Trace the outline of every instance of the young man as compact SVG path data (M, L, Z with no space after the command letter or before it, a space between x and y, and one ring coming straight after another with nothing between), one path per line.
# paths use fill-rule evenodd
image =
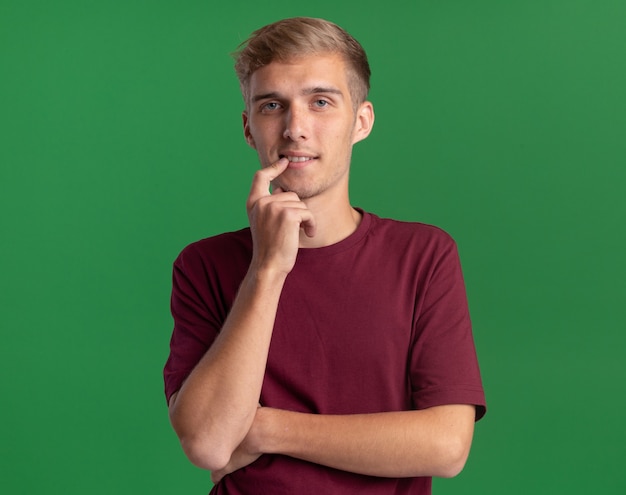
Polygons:
M236 67L244 98L243 128L246 140L257 152L262 167L254 176L247 204L250 228L199 241L185 248L174 264L172 308L175 324L164 378L171 422L190 461L212 472L215 494L430 494L431 476L454 477L464 466L471 444L474 422L484 414L485 404L471 331L464 286L455 245L449 236L433 226L384 219L350 206L348 180L352 146L369 135L375 118L372 105L367 99L370 72L366 56L358 42L336 25L319 19L295 18L275 23L256 31L237 55Z

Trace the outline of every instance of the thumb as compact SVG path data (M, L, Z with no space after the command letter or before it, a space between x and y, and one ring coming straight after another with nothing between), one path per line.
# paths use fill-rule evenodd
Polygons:
M301 225L300 226L303 230L307 237L311 238L315 236L316 232L316 224L315 219L312 214L309 217L302 221Z

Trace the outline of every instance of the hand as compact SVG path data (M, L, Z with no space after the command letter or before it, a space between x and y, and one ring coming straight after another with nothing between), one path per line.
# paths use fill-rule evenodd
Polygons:
M290 272L294 265L299 245L300 229L304 230L305 234L310 237L315 236L315 221L312 214L295 193L284 191L280 188L275 188L271 195L269 191L271 182L287 169L289 161L284 157L271 165L258 171L255 175L247 202L247 208L253 240L254 249L252 265L259 269L269 269L286 274Z

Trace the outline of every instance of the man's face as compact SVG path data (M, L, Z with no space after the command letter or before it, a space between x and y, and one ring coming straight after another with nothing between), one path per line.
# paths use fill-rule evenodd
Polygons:
M369 134L374 118L371 104L367 101L355 109L349 91L347 67L341 56L334 54L318 54L298 58L288 62L273 62L255 71L250 78L249 92L250 96L243 116L244 132L247 142L257 151L262 167L266 167L285 155L290 161L289 168L274 181L274 185L297 193L301 200L327 194L347 194L349 169L352 146Z

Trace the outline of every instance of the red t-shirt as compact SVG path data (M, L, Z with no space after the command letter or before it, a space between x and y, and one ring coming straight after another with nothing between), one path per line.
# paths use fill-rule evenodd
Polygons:
M420 409L447 404L476 404L478 420L485 413L485 402L473 340L462 273L454 241L444 231L429 225L384 219L365 212L355 233L334 245L313 249L301 249L281 293L260 401L261 405L295 411L323 414L349 414ZM174 263L172 310L175 323L170 354L164 370L166 399L176 392L220 331L251 259L252 243L249 228L198 241L186 247ZM348 473L280 455L264 455L251 465L224 478L211 492L217 494L318 494L322 493L389 494L430 494L430 477L396 479L380 478Z

